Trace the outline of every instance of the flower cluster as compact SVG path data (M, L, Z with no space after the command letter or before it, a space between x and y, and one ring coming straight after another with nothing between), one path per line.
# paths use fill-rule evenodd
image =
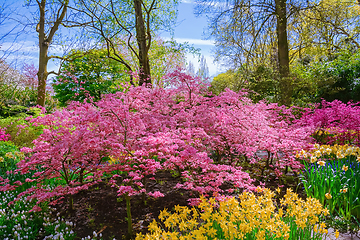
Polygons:
M302 172L301 176L307 195L319 199L321 203L328 207L328 208L332 214L338 213L345 219L349 219L353 217L359 219L360 213L359 201L358 197L360 193L360 149L358 146L346 145L339 145L335 144L334 146L326 145L321 145L315 144L312 150L298 152L297 157L304 158L305 169Z
M10 191L5 191L0 194L0 234L2 238L7 240L14 239L38 239L40 236L43 239L56 239L60 240L69 239L74 239L75 235L71 228L74 224L71 222L66 222L58 216L55 219L51 217L49 213L44 211L36 214L28 211L35 205L35 202L26 200L26 197L22 197L16 205L9 205L7 204L15 199L18 192Z
M5 130L6 129L4 129L0 127L0 141L8 141L10 140L10 136L8 133L7 135Z
M298 158L309 158L311 163L317 162L319 165L324 166L327 158L331 158L336 157L334 158L341 159L346 158L352 156L354 156L359 163L360 161L360 147L346 144L344 145L340 145L336 144L332 146L330 145L324 145L314 144L313 148L312 149L307 151L303 150L302 150L296 154L297 159Z
M305 239L319 239L322 235L327 233L325 226L322 222L319 226L319 216L329 214L322 206L317 199L309 198L305 201L301 199L294 193L288 189L286 194L281 201L282 207L276 207L273 200L275 194L271 191L267 189L261 189L262 194L257 196L253 193L248 192L244 192L240 195L238 200L234 197L219 201L212 199L208 200L202 197L198 208L193 207L191 208L179 206L175 206L175 213L170 213L165 209L160 213L159 218L164 226L162 227L154 220L149 226L150 233L145 236L138 234L136 240L146 239L247 239L252 236L252 239L298 239L300 231Z
M327 102L324 100L313 108L304 109L303 116L297 121L302 125L314 127L313 137L320 143L335 144L339 144L343 145L348 143L359 146L360 144L360 108L359 103L352 103L350 102L346 104L338 100L334 100L333 102Z

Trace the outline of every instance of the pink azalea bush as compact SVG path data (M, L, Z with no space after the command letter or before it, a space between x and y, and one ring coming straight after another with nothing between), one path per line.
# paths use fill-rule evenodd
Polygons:
M6 134L6 129L0 127L0 141L9 141L10 139L10 135L8 134Z
M344 103L338 100L335 100L331 102L326 102L324 99L321 104L317 104L312 108L304 109L304 112L302 116L296 123L303 126L310 126L314 128L313 136L319 143L328 144L353 144L359 146L360 144L360 108L359 103Z
M237 188L253 190L253 179L240 167L243 161L253 164L259 162L258 151L267 151L273 158L269 164L280 176L287 166L296 171L303 166L294 158L294 152L308 147L309 135L314 129L308 126L293 125L291 110L264 102L254 103L242 92L238 93L228 90L216 97L206 90L208 86L198 78L187 75L178 70L166 76L168 88L129 87L126 91L107 95L97 103L85 103L74 102L66 108L50 114L31 119L31 123L45 126L43 133L34 143L35 147L21 149L29 156L18 164L19 172L23 174L34 171L33 177L26 181L35 181L37 185L20 194L36 199L40 202L69 194L73 194L103 180L105 176L112 176L109 182L118 189L119 195L129 196L142 193L155 197L164 196L159 192L148 192L147 181L153 178L158 171L170 170L180 175L184 181L176 186L203 194L222 193L221 187L224 183L231 184L230 192ZM49 179L61 179L66 183L53 188L46 184Z

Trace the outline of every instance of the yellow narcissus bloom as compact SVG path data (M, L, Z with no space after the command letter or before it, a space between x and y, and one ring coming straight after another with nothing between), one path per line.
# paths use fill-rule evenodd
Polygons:
M11 158L14 158L14 156L12 152L9 152L5 154L5 157L13 159Z
M317 199L311 198L303 200L297 196L297 194L288 189L284 198L280 200L284 207L277 207L274 200L275 193L266 188L262 188L261 193L243 192L237 199L233 197L222 200L208 199L201 197L197 209L193 207L191 210L187 207L181 206L175 206L175 213L169 213L166 209L160 212L159 218L165 227L165 229L159 227L155 221L149 225L149 233L145 236L138 234L135 240L150 239L208 239L209 236L213 239L243 239L248 234L255 234L258 239L273 239L274 237L284 239L289 239L290 235L290 226L300 229L306 226L311 226L317 228L319 219L318 215L328 215L328 210L324 208ZM326 232L325 225L320 225L319 229L321 233ZM293 220L287 220L293 216Z
M26 155L22 152L15 152L15 156L20 157L18 158L23 159L25 156Z
M343 164L342 170L347 171L348 170L348 166L344 165Z
M320 155L328 155L333 154L335 155L337 159L341 159L345 158L349 156L357 156L357 161L359 161L360 163L360 148L356 146L352 146L347 144L343 145L339 145L335 144L334 146L326 145L321 145L315 144L313 149L308 151L301 150L299 155L301 155L306 158L308 157L310 158L310 162L313 163L315 162L317 157L318 158L322 156Z
M307 153L303 150L301 150L300 153L303 157L306 157L307 155Z
M358 156L357 159L358 162L360 162L360 156Z
M4 162L4 158L2 157L0 157L0 162Z
M325 162L323 161L318 161L317 163L321 166L325 166Z
M340 193L346 193L348 190L348 188L344 188L340 190Z
M327 199L331 199L332 197L330 193L326 193L325 196Z
M314 154L317 158L321 157L322 154L321 151L318 150L314 152Z
M339 236L339 232L340 231L336 230L335 235L336 238L340 237Z

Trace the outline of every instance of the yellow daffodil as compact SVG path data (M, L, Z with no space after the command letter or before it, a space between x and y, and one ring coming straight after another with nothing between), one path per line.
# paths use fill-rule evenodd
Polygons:
M337 229L335 232L335 237L338 238L339 236L339 231Z
M331 199L332 197L333 196L329 193L326 193L325 196L327 199Z
M312 163L316 162L317 158L314 156L313 155L310 159L311 164Z
M15 152L15 156L20 157L18 158L23 159L25 156L23 152Z
M321 166L325 166L325 162L323 161L318 161L317 163Z
M315 232L323 233L327 232L324 224L319 224L319 214L328 215L328 210L323 208L317 199L310 198L303 200L297 196L297 194L288 189L283 199L279 200L284 207L277 207L273 199L275 193L266 188L258 188L258 192L255 194L251 192L243 192L237 199L233 197L218 201L214 199L209 200L203 197L200 198L199 210L182 206L175 206L175 213L169 213L166 209L160 212L159 218L165 227L165 229L159 227L155 221L149 225L149 233L145 236L138 234L136 240L149 239L208 239L208 237L215 239L219 239L218 232L223 232L221 239L242 239L249 234L255 234L258 239L270 239L274 238L289 239L290 235L290 225L299 229L307 227L310 224ZM291 224L288 221L289 217L294 217ZM280 193L280 187L276 190Z
M348 188L344 188L340 190L340 193L346 193L348 190Z
M347 171L348 170L348 166L344 165L343 165L342 169L343 171Z
M5 154L5 157L13 159L11 158L14 158L14 156L12 152L9 152Z

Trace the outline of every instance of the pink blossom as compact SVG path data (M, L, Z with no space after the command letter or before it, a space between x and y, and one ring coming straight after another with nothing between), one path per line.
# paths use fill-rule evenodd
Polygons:
M150 192L149 191L148 195L155 198L161 197L164 197L164 194L160 193L162 192L156 191L152 193Z

